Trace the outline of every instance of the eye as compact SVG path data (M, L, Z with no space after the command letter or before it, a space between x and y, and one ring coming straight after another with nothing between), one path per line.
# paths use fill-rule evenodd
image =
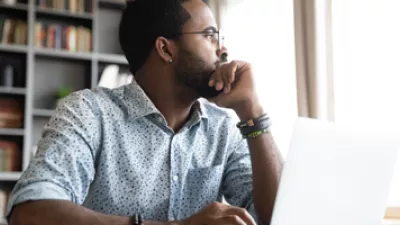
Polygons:
M210 33L206 33L205 35L210 41L214 41L218 39L218 34L214 32L208 32Z

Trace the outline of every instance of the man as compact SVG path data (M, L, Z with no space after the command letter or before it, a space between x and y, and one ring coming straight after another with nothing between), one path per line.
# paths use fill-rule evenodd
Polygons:
M227 52L225 48L219 49L219 35L212 13L201 0L137 0L128 3L120 24L120 42L135 78L132 84L113 90L101 89L79 91L67 97L59 106L48 124L38 145L38 152L13 190L8 209L11 225L86 225L171 224L188 225L221 224L269 224L279 180L282 162L269 130L269 118L265 115L256 95L253 82L254 75L248 63L237 61L222 63L219 56ZM232 109L243 123L236 127L237 121L222 108ZM222 197L231 205L221 203ZM207 102L204 98L209 99L215 103Z

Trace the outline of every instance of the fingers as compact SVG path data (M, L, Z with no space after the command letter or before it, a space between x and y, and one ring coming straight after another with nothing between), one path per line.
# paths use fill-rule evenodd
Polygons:
M215 202L215 203L211 204L208 209L210 210L212 216L208 218L206 224L227 224L232 225L230 224L237 225L256 225L256 223L252 217L247 211L246 209L241 208Z
M238 66L236 62L231 62L226 70L226 74L224 75L225 79L225 84L228 84L225 87L224 91L225 93L229 93L231 91L231 87L233 84L235 80L235 76Z
M234 215L229 215L227 216L220 217L212 221L209 222L211 222L210 224L227 225L250 225L245 223L241 217Z
M214 86L218 92L219 91L222 90L223 86L224 86L223 82L221 78L222 78L221 73L221 67L219 64L216 69L212 75L209 82L209 86L212 87Z
M216 90L219 91L224 90L225 93L229 93L231 91L232 85L235 80L235 74L238 67L238 65L235 61L230 63L223 64L217 66L216 70L211 78L209 82L209 87L215 86Z
M253 218L247 211L246 209L235 207L231 207L226 211L228 211L227 213L231 215L235 215L241 218L245 223L245 224L250 225L256 225L256 223Z

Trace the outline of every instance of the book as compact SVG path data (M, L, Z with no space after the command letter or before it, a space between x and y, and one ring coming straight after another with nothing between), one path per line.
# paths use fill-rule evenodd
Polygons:
M6 18L4 17L0 17L0 41L5 44L16 44L23 45L27 44L27 36L28 28L26 22L22 20Z
M89 28L82 26L65 25L52 23L42 22L37 22L35 25L35 47L43 47L48 48L61 49L73 52L90 52L92 48L91 40L92 38L91 30Z
M2 166L0 169L0 171L5 172L12 172L21 171L21 152L18 148L18 146L16 142L8 141L4 140L0 140L0 151L1 157L0 159Z
M11 28L11 20L7 19L4 22L3 30L2 35L2 43L8 43L8 39Z
M0 190L0 218L5 218L6 214L7 205L8 201L8 192L4 190Z
M22 103L15 99L11 98L7 98L3 97L4 98L0 98L0 128L22 128L23 126L23 110Z
M92 13L93 11L93 7L94 1L92 0L37 0L36 3L37 7L42 8L47 8L61 10L67 11L71 13Z

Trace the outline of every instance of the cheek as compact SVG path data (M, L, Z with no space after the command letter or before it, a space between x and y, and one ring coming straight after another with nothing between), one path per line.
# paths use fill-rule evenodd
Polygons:
M207 65L214 65L218 60L216 45L206 38L202 37L201 37L199 38L198 38L194 47L195 47L196 51L201 58L205 61Z

